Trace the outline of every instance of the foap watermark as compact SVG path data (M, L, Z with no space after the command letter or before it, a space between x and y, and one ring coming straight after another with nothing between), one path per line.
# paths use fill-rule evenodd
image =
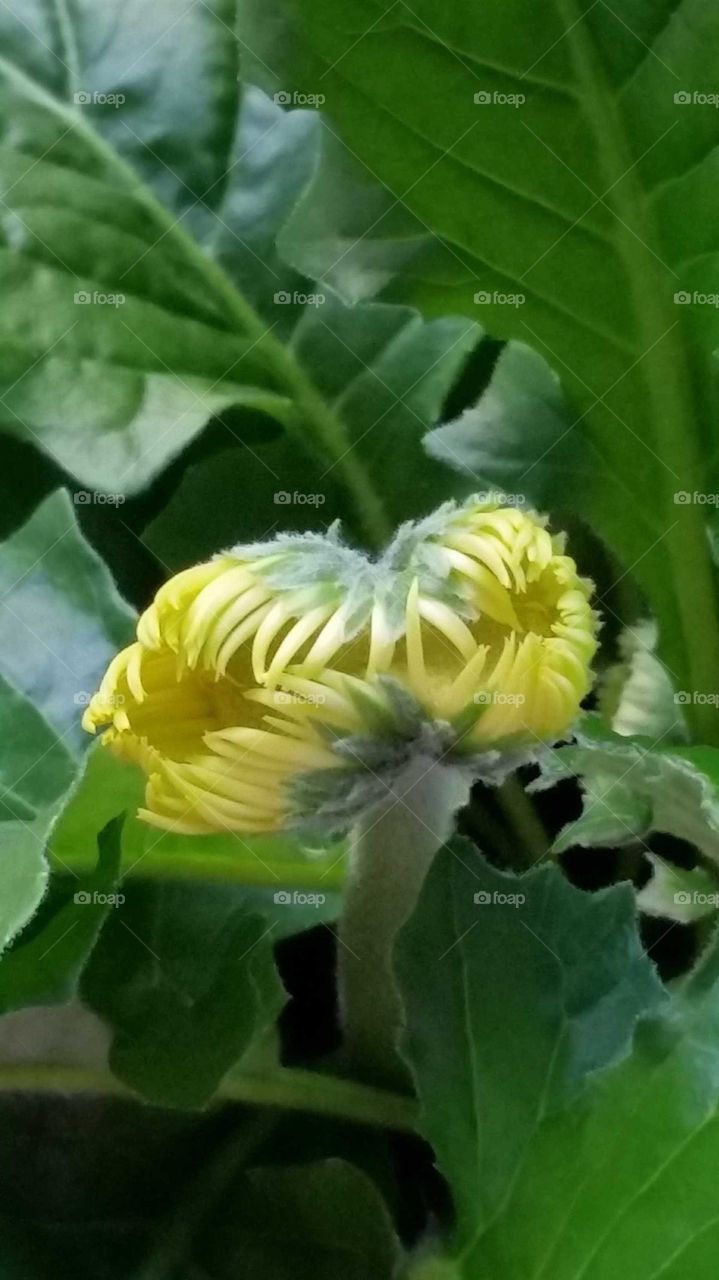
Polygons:
M525 694L496 691L483 691L474 694L473 700L476 705L487 706L499 705L506 706L522 706L526 700Z
M487 906L506 906L521 907L526 901L526 895L519 893L507 893L496 891L478 891L473 896L474 905Z
M300 505L319 506L324 504L326 500L326 495L321 493L308 493L300 491L278 491L274 493L274 505Z
M96 891L91 892L87 891L79 891L74 894L73 902L78 905L87 905L120 907L126 900L125 895L121 893L104 893Z
M688 306L702 306L719 307L719 293L712 292L706 293L697 290L691 291L682 290L674 293L673 297L675 305Z
M80 706L88 706L92 700L93 694L87 690L82 690L75 693L73 700L75 705ZM125 695L115 693L103 697L103 705L108 705L114 707L119 707L123 706L126 700Z
M673 500L676 505L689 505L693 504L698 505L719 506L719 494L695 491L691 492L687 491L676 491L673 496Z
M73 97L75 105L94 106L111 106L117 109L126 103L126 97L123 93L112 92L108 93L104 92L85 90L79 90L74 93Z
M118 307L123 305L126 301L126 295L119 293L105 293L98 291L93 291L77 290L74 295L74 303L77 305L86 305L111 306Z
M473 100L476 105L481 105L508 106L516 109L522 106L526 103L526 95L522 93L482 90L474 93Z
M673 896L674 903L678 906L701 906L719 907L719 893L710 893L695 891L678 891Z
M704 692L696 691L679 691L674 694L673 700L676 705L706 705L715 707L719 706L719 692Z
M282 91L274 92L273 99L276 105L284 106L305 107L309 107L314 108L323 106L326 101L326 96L321 93L308 93L297 91Z
M525 494L517 493L508 493L498 490L490 490L481 492L476 495L477 502L481 504L495 504L502 507L511 506L522 506L526 504L527 499Z
M523 306L526 302L526 296L522 293L506 293L497 290L491 291L485 290L481 290L474 293L473 298L475 305L512 306L516 308Z
M276 905L289 906L312 906L317 908L325 904L326 900L326 895L320 893L283 890L279 890L274 893L274 902Z
M274 700L276 705L303 705L316 706L323 705L326 701L326 695L320 692L316 693L296 693L285 691L276 691Z
M73 502L77 505L97 505L118 506L123 505L126 499L124 494L116 493L107 493L99 491L91 491L79 490L73 492Z
M694 90L693 91L685 90L675 92L673 96L673 100L676 105L690 105L709 106L715 109L719 106L719 93Z
M278 305L290 305L311 306L318 307L324 304L326 300L326 295L319 293L312 293L308 294L297 291L291 291L282 290L274 292L274 303Z

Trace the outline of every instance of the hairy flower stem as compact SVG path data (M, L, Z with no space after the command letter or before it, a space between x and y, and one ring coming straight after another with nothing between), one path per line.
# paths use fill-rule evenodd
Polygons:
M551 842L532 800L527 794L519 778L515 775L509 777L497 791L497 800L504 814L513 837L514 870L523 870L530 867L547 854Z
M426 875L437 850L451 835L455 812L468 801L471 779L455 766L417 758L387 798L354 828L350 842L349 866L339 930L338 969L345 1061L355 1075L375 1084L391 1085L406 1084L406 1073L396 1049L403 1013L392 968L392 952L398 931L412 913Z

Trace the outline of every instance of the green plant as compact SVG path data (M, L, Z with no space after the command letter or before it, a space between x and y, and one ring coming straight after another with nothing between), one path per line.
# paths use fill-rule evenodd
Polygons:
M715 1271L719 1028L716 1023L719 850L719 615L717 611L716 236L719 17L707 0L498 4L307 0L156 2L10 0L0 8L0 443L7 497L0 516L0 1076L3 1275L162 1280L237 1276L436 1280L678 1280ZM243 820L220 789L173 823L179 790L146 799L140 770L88 741L80 720L123 734L139 706L139 666L95 690L159 588L161 640L184 679L192 718L197 670L210 670L223 731L256 732L233 717L223 672L200 659L204 623L172 576L232 546L225 606L258 589L269 620L254 650L253 701L287 729L283 698L300 698L279 769L311 741L315 771L290 796L237 761ZM485 708L475 695L456 709L416 635L496 642L496 628L543 636L537 613L497 617L515 604L484 565L476 616L440 558L448 512L467 512L477 491L482 511L544 510L595 589L602 625L592 701L574 718L594 640L587 619L568 685L567 714L488 733L485 754L458 750ZM325 653L355 680L351 697L326 661L289 674L276 657L283 635L316 610L315 638L353 601L344 637L384 659L353 666L339 643ZM157 742L132 747L148 773L177 764L167 745L182 682L166 667ZM525 554L532 520L511 525Z

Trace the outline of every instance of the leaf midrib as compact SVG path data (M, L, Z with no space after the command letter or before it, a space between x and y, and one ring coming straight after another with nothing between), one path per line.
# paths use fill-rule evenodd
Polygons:
M628 1200L623 1202L620 1209L611 1219L587 1256L580 1265L572 1280L584 1280L591 1265L601 1252L616 1227L631 1211L633 1207L665 1174L677 1158L689 1148L698 1136L719 1119L716 1104L714 1109L699 1125L695 1126L685 1138L673 1148L661 1164L641 1185Z
M490 1217L479 1225L460 1256L460 1261L466 1261L478 1248L482 1239L494 1225L502 1221L511 1202L527 1160L530 1155L535 1134L546 1117L551 1089L560 1052L566 1041L570 1026L566 999L561 1000L561 1016L557 1019L551 1052L548 1057L544 1079L538 1096L534 1121L522 1149L518 1154L515 1166L508 1180L505 1194ZM544 893L545 903L549 893L549 884L546 876ZM561 986L565 990L563 971L560 975ZM468 1032L470 1042L474 1051L474 1038ZM467 1009L468 1026L469 1028L469 1013ZM479 1124L477 1130L479 1135Z
M0 72L32 101L68 122L68 129L74 127L104 162L120 176L128 191L134 193L191 262L198 266L210 287L223 302L239 336L249 336L267 363L267 371L274 375L277 386L294 402L297 434L307 455L329 455L353 501L359 523L371 544L380 546L391 537L391 526L379 493L375 487L362 459L353 453L346 424L334 414L305 368L296 358L291 348L277 339L254 308L214 259L210 257L121 157L87 125L81 113L72 111L6 58L0 55Z
M459 167L481 181L542 212L556 218L565 229L574 230L579 225L576 216L528 191L512 186L504 179L482 168L454 152L450 153L415 124L400 116L386 103L370 97L367 93L346 70L333 67L322 55L317 56L338 79L351 86L355 93L369 102L376 109L387 115L409 133L423 142L436 154L454 162ZM606 246L615 249L614 241L590 224L581 228L581 233Z
M570 98L578 102L578 96L574 89L564 84L519 70L493 60L481 58L475 53L464 48L458 47L426 26L418 26L413 22L400 18L396 25L400 28L411 31L437 48L447 50L457 59L468 64L470 70L473 66L507 77L520 83L534 85L564 98Z
M667 296L661 292L654 264L646 262L645 247L650 248L660 262L663 245L648 204L648 192L639 184L638 170L642 157L635 156L619 101L615 101L596 49L577 10L577 0L552 0L569 28L567 36L580 80L587 82L586 114L595 139L598 166L611 186L606 189L618 217L617 242L631 291L631 303L643 352L639 360L625 372L643 387L647 409L639 422L663 466L656 470L656 482L662 509L670 512L674 500L670 474L681 475L683 485L690 491L702 488L701 442L696 424L700 419L693 373L689 373L677 321L670 314ZM671 653L679 681L701 691L713 687L719 665L719 633L714 614L718 609L716 580L701 510L690 505L681 529L676 521L667 529L665 542L675 600L670 618L664 609L660 621L662 649ZM715 742L717 729L714 717L698 711L691 716L694 731ZM702 634L696 631L696 605L701 597L710 619ZM614 178L614 162L621 164L620 179ZM652 320L658 321L661 337L656 339Z
M70 129L76 130L90 147L121 180L125 194L134 196L156 220L158 225L188 256L189 260L201 263L207 275L219 269L158 199L135 172L105 140L87 124L81 112L72 109L0 54L0 72L28 98L52 114L63 119ZM240 309L245 317L246 329L255 336L263 332L262 323L231 283L222 275L225 296L230 291L234 300L234 315L237 321Z
M59 33L65 57L60 59L68 72L67 88L68 96L72 96L77 91L82 88L80 81L81 67L79 48L73 24L66 0L50 0L49 7L53 11L57 21Z
M596 1183L600 1181L602 1173L615 1157L618 1149L624 1140L627 1125L646 1101L648 1093L647 1083L650 1076L653 1084L656 1078L685 1046L689 1037L685 1034L676 1039L664 1057L655 1060L649 1067L649 1075L645 1078L643 1091L637 1095L636 1104L630 1112L623 1115L621 1125L615 1125L615 1140L600 1162L589 1170L579 1183L549 1249L531 1280L541 1280L555 1256L570 1228L575 1208L585 1193ZM612 1220L611 1227L616 1219L621 1217L625 1207L624 1202L619 1211ZM626 1061L616 1068L617 1074L626 1068ZM672 1159L677 1152L673 1151L662 1166ZM683 1139L678 1148L683 1148L687 1139ZM606 1236L606 1231L598 1243L598 1248ZM643 1186L637 1194L641 1194ZM584 1262L591 1261L591 1257Z
M673 1161L691 1142L696 1135L719 1118L716 1103L714 1108L701 1124L697 1126L676 1145L650 1177L645 1180L628 1202L623 1202L619 1210L613 1217L588 1257L582 1263L573 1280L580 1280L618 1221L622 1219L630 1207L658 1180ZM646 1097L646 1089L638 1096L636 1106L629 1116L623 1116L624 1125L617 1127L617 1141L599 1165L592 1168L579 1185L547 1254L542 1260L538 1271L533 1275L532 1280L540 1280L565 1237L570 1226L574 1209L581 1196L599 1177L616 1152L618 1143L622 1141L627 1119L636 1114ZM654 1078L671 1062L676 1054L692 1044L692 1037L686 1033L677 1039L665 1057L652 1064L651 1071Z

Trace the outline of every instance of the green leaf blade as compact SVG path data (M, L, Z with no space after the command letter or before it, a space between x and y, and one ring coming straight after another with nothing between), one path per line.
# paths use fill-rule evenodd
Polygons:
M698 635L695 620L704 604L715 617L717 585L707 549L704 514L696 503L676 504L675 493L711 493L717 488L712 444L713 374L706 354L717 347L716 306L674 301L685 290L716 294L715 230L703 215L687 220L680 182L687 169L717 169L711 158L719 138L716 110L674 97L683 86L709 88L711 50L719 35L717 16L698 0L652 7L636 0L620 13L585 0L539 4L528 19L517 4L490 3L477 12L463 0L454 0L439 11L426 0L385 12L375 2L354 6L302 1L298 7L298 40L283 51L302 90L323 84L327 109L348 147L437 239L433 271L408 272L407 298L430 311L478 314L490 336L531 345L561 379L571 406L568 439L558 447L557 466L578 454L583 486L566 494L579 515L589 518L646 593L660 623L660 653L682 688L711 692L719 662L719 630L712 624ZM716 716L693 706L689 717L698 736L716 741ZM506 488L516 493L539 455L530 444ZM405 67L432 92L409 92ZM661 217L652 202L660 192Z
M663 991L638 941L632 892L624 885L591 897L569 886L557 868L543 868L518 879L490 868L468 846L456 845L443 852L433 865L416 914L402 932L396 960L409 1025L404 1050L413 1068L422 1105L423 1127L453 1188L458 1214L458 1243L465 1250L502 1210L524 1161L528 1134L546 1117L575 1097L589 1074L627 1054L637 1015L662 1003Z
M223 1078L249 1048L254 1038L277 1017L284 996L272 961L271 930L262 916L247 910L239 893L224 886L137 883L127 885L126 901L109 921L81 981L84 1000L115 1030L109 1065L122 1081L155 1103L186 1108L205 1106Z

